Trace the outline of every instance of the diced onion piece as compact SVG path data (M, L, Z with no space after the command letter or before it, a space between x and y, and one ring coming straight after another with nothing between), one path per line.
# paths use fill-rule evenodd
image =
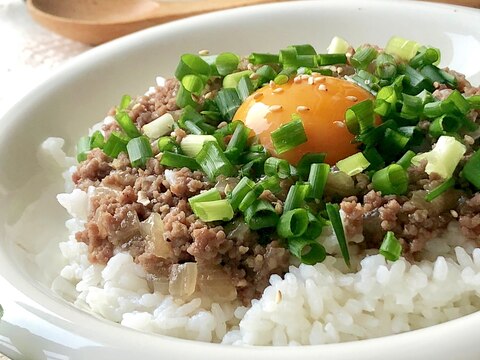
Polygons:
M397 36L393 36L388 42L385 48L385 53L398 56L400 58L407 61L414 57L421 45L414 41L408 40Z
M192 262L187 262L183 264L174 264L171 269L170 273L169 284L169 293L173 296L177 297L186 298L194 293L196 288L197 282L197 264Z
M173 254L172 249L170 243L165 240L163 235L164 233L164 226L160 214L156 213L152 213L146 220L140 223L140 231L142 235L146 237L146 251L153 254L158 257L166 259L171 258Z
M466 147L460 142L453 137L449 136L440 136L434 148L430 151L425 153L419 154L412 158L411 163L418 166L423 159L427 159L427 164L425 170L427 174L436 173L444 179L452 177L454 171L466 151Z
M172 130L174 122L173 116L169 113L165 113L165 114L156 119L149 123L144 125L142 128L144 134L151 139L157 139L165 135L169 134Z
M219 266L215 267L203 266L199 267L198 276L198 285L201 292L211 298L215 302L223 302L232 301L237 298L237 292L235 286L233 285L231 277Z
M212 141L216 142L216 138L211 135L199 135L189 134L183 138L180 144L181 149L185 155L191 157L195 157L199 153L203 146L205 142Z
M328 45L327 52L330 54L341 53L345 54L348 50L350 46L350 45L347 41L340 37L336 36L331 40L331 42L329 46Z

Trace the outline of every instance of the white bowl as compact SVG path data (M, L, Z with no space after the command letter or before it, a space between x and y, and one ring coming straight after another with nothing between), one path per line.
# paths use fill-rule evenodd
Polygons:
M61 299L48 289L57 269L60 256L57 244L67 236L63 225L66 215L53 196L63 189L60 171L46 171L36 156L37 147L48 136L59 136L66 139L68 151L72 152L76 140L92 124L102 119L109 107L117 103L123 93L142 94L159 74L172 75L180 54L205 49L217 52L230 50L244 55L254 51L275 51L287 45L297 43L311 43L318 49L325 48L333 35L339 35L358 45L364 42L384 45L391 35L398 35L441 48L443 56L442 63L464 73L475 83L480 83L480 10L415 2L331 1L293 2L245 8L186 19L144 31L96 48L77 58L18 103L0 122L0 302L6 311L0 323L0 351L15 359L170 359L289 359L401 359L405 358L440 359L480 359L480 343L478 339L480 312L441 325L389 337L333 345L286 348L246 347L242 348L182 340L138 332L88 314ZM47 259L51 266L38 268L37 259Z

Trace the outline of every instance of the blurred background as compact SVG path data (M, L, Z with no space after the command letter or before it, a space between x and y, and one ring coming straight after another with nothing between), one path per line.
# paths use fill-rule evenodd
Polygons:
M33 20L27 10L26 2L22 0L0 0L0 32L2 36L3 53L0 57L0 102L0 117L17 101L28 91L48 76L54 70L69 59L89 50L92 46L63 37L46 29ZM459 4L480 8L480 0L436 0L436 2ZM69 2L74 0L56 1L62 4L64 8L68 6ZM195 0L183 0L182 8L189 6L185 1L195 2ZM215 0L210 3L225 4L220 0ZM132 0L114 0L123 3L127 3ZM104 1L93 1L93 5ZM145 0L146 4L151 1Z

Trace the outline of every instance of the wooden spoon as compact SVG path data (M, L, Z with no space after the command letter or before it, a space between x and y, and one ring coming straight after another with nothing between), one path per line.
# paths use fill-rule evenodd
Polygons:
M152 0L27 0L27 6L33 18L47 28L61 35L87 44L96 45L150 26L189 16L218 10L262 3L273 2L281 0L182 0L178 1Z

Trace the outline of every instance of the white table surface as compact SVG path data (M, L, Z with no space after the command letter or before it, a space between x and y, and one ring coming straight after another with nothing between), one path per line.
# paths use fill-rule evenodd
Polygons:
M38 83L47 78L52 71L73 57L89 49L89 46L63 38L37 25L29 15L24 0L0 0L0 30L2 46L2 52L0 56L0 117Z

